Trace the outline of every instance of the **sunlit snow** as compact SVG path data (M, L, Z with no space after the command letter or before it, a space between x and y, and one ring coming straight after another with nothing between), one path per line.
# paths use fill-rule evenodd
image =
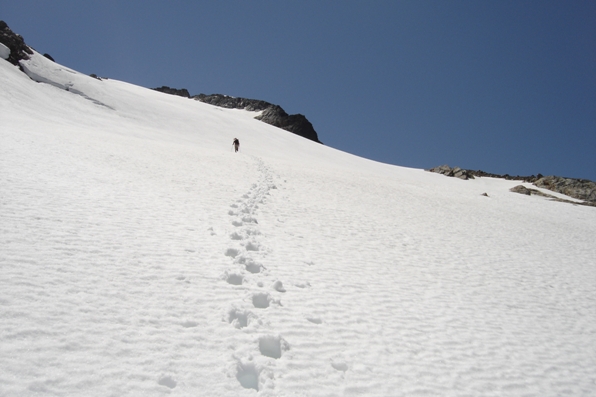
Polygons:
M224 109L110 79L94 79L35 54L23 67L38 83L10 63L0 59L0 395L5 396L483 396L591 396L596 395L596 209L509 192L518 182L486 178L464 181L418 170L377 163L329 148L255 120L252 112ZM233 153L232 138L240 138L240 153Z

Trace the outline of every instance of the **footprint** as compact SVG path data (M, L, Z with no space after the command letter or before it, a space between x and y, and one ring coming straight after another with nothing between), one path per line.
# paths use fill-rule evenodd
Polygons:
M334 360L333 362L332 360L331 366L335 369L339 371L343 371L344 372L348 370L348 365L343 361L338 361Z
M307 317L306 319L311 322L315 324L322 324L322 320L320 318L316 317Z
M260 263L250 262L245 265L246 270L254 274L262 272L264 268Z
M232 307L228 313L228 322L236 328L241 329L248 326L251 321L255 319L255 317L250 311L244 310L240 310Z
M186 328L198 327L198 322L192 321L186 321L181 324L181 325Z
M232 220L232 225L236 227L242 226L243 224L243 222L238 220L234 220L233 222Z
M244 281L244 277L242 275L231 273L233 274L228 274L225 276L225 280L230 284L235 285L242 285Z
M236 377L239 382L241 386L247 389L253 389L257 391L259 390L259 375L260 371L256 367L254 363L248 363L244 364L239 361L237 368L237 373Z
M245 249L248 251L259 251L259 246L256 244L252 242L248 242L245 246Z
M259 338L259 349L262 355L272 358L277 359L281 358L282 354L282 350L288 350L289 346L285 340L279 336L268 335Z
M271 298L269 294L267 293L255 293L252 297L252 301L255 308L268 308L270 304Z
M175 388L177 384L177 383L172 377L168 376L163 376L165 377L161 377L158 381L158 384L161 385L165 386L171 389Z
M230 257L234 258L239 254L239 250L234 248L229 248L225 251L225 255Z
M279 292L283 292L282 293L286 292L286 290L283 286L283 283L280 281L278 280L273 283L272 288Z
M250 216L246 216L242 218L242 222L249 223L253 223L258 224L257 219L253 217ZM234 222L233 223L234 225Z
M230 237L233 240L240 240L245 239L243 238L245 237L240 234L236 232L235 232L231 234Z

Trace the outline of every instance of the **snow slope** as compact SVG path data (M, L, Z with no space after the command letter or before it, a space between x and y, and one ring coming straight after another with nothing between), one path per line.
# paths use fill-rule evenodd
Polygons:
M486 178L464 181L418 170L380 164L320 145L253 119L254 113L220 108L109 79L96 80L36 55L22 65L38 84L3 59L0 63L0 396L257 396L596 396L596 210L508 192L518 182ZM240 138L240 153L232 153L232 138Z

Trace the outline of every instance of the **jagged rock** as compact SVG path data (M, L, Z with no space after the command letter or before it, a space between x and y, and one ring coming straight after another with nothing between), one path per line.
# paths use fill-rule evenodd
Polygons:
M0 20L0 43L4 44L10 51L10 53L7 59L9 62L16 66L20 66L18 61L29 59L29 55L34 54L30 47L26 45L23 38L19 35L13 32L4 21Z
M188 90L183 88L184 89L178 89L165 86L161 86L163 87L153 88L153 90L173 95L182 96L180 97L190 98L190 95Z
M534 182L539 179L543 177L541 174L528 176L512 176L508 174L503 175L497 174L489 173L479 170L468 170L457 167L452 168L447 165L441 165L443 166L436 167L427 171L439 173L448 176L457 177L464 180L471 179L475 179L475 177L488 177L499 178L509 180L519 180L527 182Z
M235 97L219 94L206 95L206 94L193 95L193 99L216 106L232 109L243 109L249 111L261 111L274 106L274 105L268 102L260 100L251 99Z
M192 97L202 102L221 107L236 109L244 109L250 111L262 111L262 113L254 118L277 127L314 141L320 143L318 136L312 125L304 115L300 114L289 115L279 106L265 101L252 99L234 97L218 94L207 95L202 94Z
M474 179L474 175L468 170L462 169L458 167L451 168L451 167L447 165L443 165L431 169L428 171L441 174L447 176L451 177L455 177L463 180Z
M279 106L275 105L264 110L260 115L255 118L264 122L314 141L320 143L316 132L311 124L304 115L300 114L289 115Z
M590 202L596 203L596 183L583 179L577 179L552 176L547 176L537 180L534 184L535 186L548 189L578 199Z
M468 170L471 174L477 177L489 177L505 179L510 180L521 180L527 182L533 182L543 177L541 174L528 176L518 176L520 175L513 176L506 174L503 175L490 173L480 170Z
M552 195L544 193L536 189L527 188L522 185L518 185L510 189L511 193L512 192L518 193L526 195L536 195L548 198L554 201L572 204L575 205L591 206L596 207L596 202L585 201L583 202L577 202L556 197Z

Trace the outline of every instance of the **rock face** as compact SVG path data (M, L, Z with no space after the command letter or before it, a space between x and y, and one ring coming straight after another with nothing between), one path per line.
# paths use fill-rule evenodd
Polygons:
M263 112L255 118L266 123L293 133L316 142L321 143L314 128L305 116L301 114L289 115L279 106L262 100L250 99L219 94L212 94L210 95L202 94L191 96L187 89L177 89L165 86L153 89L158 91L170 94L189 98L220 107L231 109L243 109L249 111L258 111Z
M250 111L262 111L274 105L265 101L252 99L233 97L220 94L214 94L210 95L200 94L193 97L196 100L216 106L232 109L242 109Z
M321 143L318 138L318 136L312 125L303 114L288 115L280 106L276 105L264 110L261 114L255 118L269 124L301 136L316 142Z
M470 170L462 169L459 167L451 167L447 165L442 165L428 170L428 171L442 174L447 176L460 178L465 180L470 179L475 179L475 177L489 177L505 179L510 180L519 180L527 182L534 182L543 177L541 174L528 176L512 176L508 174L502 175L497 174L489 173L479 170Z
M446 165L435 167L428 171L437 173L451 177L455 177L463 180L474 179L474 175L471 171L462 169L458 167L451 168L450 166Z
M545 188L574 198L594 203L596 203L596 183L583 179L576 179L553 176L547 176L539 179L533 184L538 187Z
M316 142L320 143L318 136L312 125L305 116L301 114L289 115L279 106L260 100L232 97L219 94L208 95L202 94L193 97L195 100L221 107L237 109L244 109L250 111L263 111L260 115L255 118L269 124L293 133Z
M187 89L177 89L165 86L161 86L163 87L153 88L153 90L173 95L182 96L180 97L190 98L190 95Z
M554 201L572 204L575 205L579 205L596 207L596 202L592 201L577 202L569 200L559 198L549 194L544 193L536 189L527 188L522 185L518 185L510 189L511 192L513 192L530 196L531 195L536 195L548 198Z
M20 66L18 61L29 59L29 55L33 54L33 51L25 43L23 37L13 32L12 31L5 22L0 20L0 42L10 49L10 54L7 59L11 63L16 66Z

